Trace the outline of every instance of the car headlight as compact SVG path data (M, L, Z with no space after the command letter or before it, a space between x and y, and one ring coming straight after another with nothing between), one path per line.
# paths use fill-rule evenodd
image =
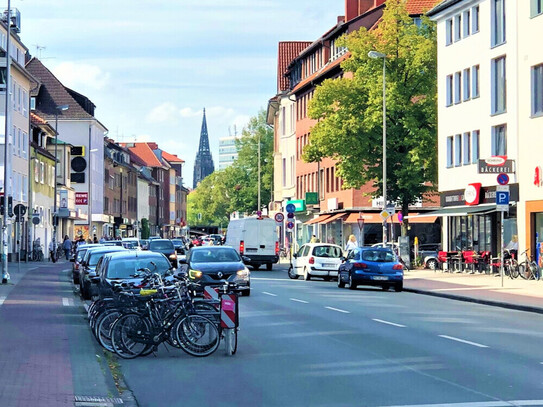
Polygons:
M249 270L245 267L244 268L237 271L236 275L238 279L241 279L246 280L249 278L250 274Z
M193 270L189 270L189 277L192 279L198 279L202 277L202 273L201 271Z
M177 255L178 254L174 253L170 255L169 258L169 259L173 260L177 259Z

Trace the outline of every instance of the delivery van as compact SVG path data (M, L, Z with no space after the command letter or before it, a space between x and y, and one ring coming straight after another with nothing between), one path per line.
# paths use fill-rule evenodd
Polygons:
M272 270L273 264L277 263L279 259L279 243L276 222L272 219L266 217L262 218L254 217L248 217L244 218L230 220L227 231L225 244L236 249L240 255L248 258L245 262L256 270L261 266L265 264L267 270Z

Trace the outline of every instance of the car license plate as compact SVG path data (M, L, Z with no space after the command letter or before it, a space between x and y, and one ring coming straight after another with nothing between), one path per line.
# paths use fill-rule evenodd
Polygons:
M323 267L330 268L335 268L336 265L332 263L323 263Z
M386 276L375 276L374 275L373 280L378 280L380 281L384 280L388 280L388 277Z

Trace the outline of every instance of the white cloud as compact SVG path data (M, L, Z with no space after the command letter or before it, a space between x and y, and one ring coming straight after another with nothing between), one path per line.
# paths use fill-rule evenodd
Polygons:
M83 92L87 89L99 90L104 89L108 82L110 77L110 73L104 72L98 66L85 63L67 62L63 62L53 67L53 74L58 77L61 82L66 86L75 90Z
M173 103L169 102L165 102L158 106L154 107L146 117L146 121L149 123L166 123L177 124L179 120L180 114L179 110Z

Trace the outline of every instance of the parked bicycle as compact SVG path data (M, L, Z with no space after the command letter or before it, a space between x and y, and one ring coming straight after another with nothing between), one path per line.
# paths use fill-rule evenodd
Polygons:
M521 278L528 280L538 280L540 277L540 270L538 264L534 260L533 255L528 256L529 248L520 255L525 255L525 259L518 266L518 273Z
M33 248L31 253L30 254L30 260L33 261L43 261L44 257L43 251L42 249L42 245L35 242L33 245Z

